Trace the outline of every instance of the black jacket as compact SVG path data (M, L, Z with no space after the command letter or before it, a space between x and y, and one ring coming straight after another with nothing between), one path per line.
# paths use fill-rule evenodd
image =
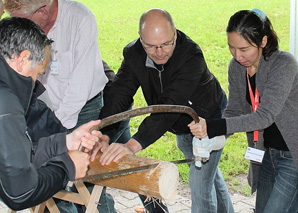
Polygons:
M35 82L35 86L32 95L30 103L30 105L26 114L27 129L30 136L33 142L37 142L40 138L45 137L51 136L51 135L64 132L67 132L67 128L64 127L51 109L41 100L38 98L45 92L45 88L38 80Z
M11 209L18 210L30 207L41 203L49 198L54 194L65 187L68 180L67 175L73 180L75 176L75 169L73 163L67 153L67 148L65 142L65 137L66 133L57 134L47 138L41 138L34 146L27 130L25 115L26 115L32 94L34 83L31 77L25 77L20 75L9 67L9 66L0 54L0 95L1 99L0 104L0 197Z
M146 101L148 105L163 104L169 104L190 106L202 117L209 118L219 107L222 97L222 90L220 84L214 76L209 70L204 59L203 54L199 46L183 33L177 29L177 37L176 46L172 56L164 66L164 71L158 71L154 66L148 66L147 55L142 46L140 39L133 41L125 47L123 53L124 59L114 81L111 89L108 94L111 98L107 101L101 111L100 118L102 118L127 110L133 100L133 98L139 87L141 87ZM177 134L190 132L187 126L193 119L186 114L166 113L160 114L152 114L143 121L139 127L138 131L133 137L145 148L161 137L167 130ZM113 134L112 128L106 128L103 132L109 135Z

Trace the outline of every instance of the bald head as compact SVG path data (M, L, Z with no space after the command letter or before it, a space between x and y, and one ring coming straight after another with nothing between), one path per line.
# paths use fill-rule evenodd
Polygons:
M140 19L139 26L139 33L142 34L142 31L151 31L151 32L163 30L172 30L172 32L175 32L175 26L172 18L170 14L166 11L162 9L156 9L151 9L143 13Z
M171 57L173 53L175 48L175 44L177 37L176 29L173 21L171 15L167 11L160 9L150 9L141 15L139 26L139 30L140 40L146 52L148 57L152 59L156 64L165 64Z

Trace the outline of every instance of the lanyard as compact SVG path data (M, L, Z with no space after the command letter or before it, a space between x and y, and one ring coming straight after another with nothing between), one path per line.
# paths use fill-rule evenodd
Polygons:
M248 83L249 91L252 107L253 112L257 112L256 111L259 106L259 94L256 86L255 91L255 95L254 97L253 93L249 79L248 70L247 71L247 79ZM252 133L254 133L254 142L257 142L258 140L258 135L259 131L257 130L256 130Z

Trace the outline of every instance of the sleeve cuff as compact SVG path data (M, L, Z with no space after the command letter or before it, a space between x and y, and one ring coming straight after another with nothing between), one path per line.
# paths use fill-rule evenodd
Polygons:
M207 128L207 133L209 138L213 138L213 137L222 135L226 135L227 129L226 123L226 119L222 118L223 119L210 120L206 120Z
M75 166L73 162L68 154L69 153L64 153L61 155L51 159L51 161L46 164L48 165L52 165L57 166L63 169L68 177L70 181L74 181L75 179Z

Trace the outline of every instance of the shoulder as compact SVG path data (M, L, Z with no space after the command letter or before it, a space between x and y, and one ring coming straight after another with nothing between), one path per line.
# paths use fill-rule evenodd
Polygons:
M197 43L195 42L189 37L181 31L177 30L177 35L176 46L172 56L170 60L169 59L169 63L174 65L176 68L176 70L180 69L181 67L185 67L189 65L192 66L199 66L201 70L201 68L207 67L203 53L201 49Z
M69 38L71 40L76 39L80 40L83 36L83 41L93 41L98 39L98 31L96 19L93 13L85 5L81 3L76 1L64 0L59 0L58 13L57 19L55 23L55 27L52 28L50 32L52 37L55 41L61 39L61 36Z
M97 27L95 17L91 10L85 5L80 2L67 0L60 0L59 3L59 12L58 16L59 20L68 21L66 22L73 23L84 23L84 25L86 25L95 24Z
M229 63L229 68L241 67L241 66L234 57L232 57Z
M284 74L290 75L294 74L296 75L298 68L298 66L297 61L293 55L287 52L283 51L276 51L269 57L267 61L265 61L265 65L264 68L266 69L270 69L270 72L277 72L281 74L282 75L286 75Z
M246 67L241 65L234 57L232 57L229 63L228 70L229 75L230 73L234 73L239 74L242 73L239 71L246 71Z
M203 55L203 53L199 45L191 39L191 38L181 31L177 30L177 34L176 49L175 51L179 52L183 52L187 54L188 55L198 54Z
M71 10L74 14L81 15L93 15L93 14L89 8L85 5L82 3L77 1L63 0L64 1L59 1L59 3L61 6L63 10Z
M277 51L273 53L272 56L271 55L268 61L270 61L268 62L272 61L272 63L287 64L293 65L297 65L297 61L293 55L291 53L283 51Z
M2 82L0 80L0 95L1 99L0 104L0 116L4 115L5 114L24 114L24 111L20 103L18 98L8 86Z
M128 44L124 47L123 52L124 57L131 57L131 56L135 57L137 55L142 53L142 49L143 51L142 45L139 39L137 39L133 41Z

